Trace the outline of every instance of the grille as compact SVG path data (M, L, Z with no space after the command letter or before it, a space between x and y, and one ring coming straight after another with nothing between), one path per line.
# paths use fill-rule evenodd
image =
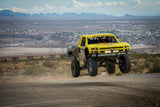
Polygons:
M118 48L124 48L122 47L113 47L109 48L99 48L102 49L115 49L116 50Z

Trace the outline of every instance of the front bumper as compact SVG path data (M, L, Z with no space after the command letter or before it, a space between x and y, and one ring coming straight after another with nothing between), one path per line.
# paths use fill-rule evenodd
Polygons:
M115 53L103 54L92 54L92 57L101 57L114 56L127 55L131 54L129 53L131 52L122 52L120 53Z

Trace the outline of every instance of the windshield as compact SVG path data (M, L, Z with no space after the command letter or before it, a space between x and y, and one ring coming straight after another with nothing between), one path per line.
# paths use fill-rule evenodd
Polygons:
M100 37L88 38L88 44L92 44L105 43L117 43L116 39L112 36L103 36L105 37Z

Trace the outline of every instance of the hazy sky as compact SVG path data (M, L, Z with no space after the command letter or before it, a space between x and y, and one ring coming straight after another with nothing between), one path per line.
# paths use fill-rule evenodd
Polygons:
M90 13L105 14L112 15L121 16L128 13L129 14L131 14L139 16L160 16L160 0L0 0L0 10L9 9L16 12L21 12L34 14L35 13L58 13L62 14L66 12L75 13L83 13L81 12Z

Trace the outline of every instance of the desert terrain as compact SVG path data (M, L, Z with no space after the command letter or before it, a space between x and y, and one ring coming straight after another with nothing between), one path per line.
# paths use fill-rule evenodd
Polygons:
M157 72L160 72L160 67L158 66L160 61L160 54L136 54L130 55L132 65L131 72L128 74L122 74L116 65L116 74L108 74L105 67L99 67L98 71L98 75L94 77L89 77L87 69L81 71L80 77L74 79L71 74L70 65L72 58L65 57L53 60L35 60L27 62L23 61L17 62L1 62L0 67L0 96L2 96L0 99L0 106L5 107L19 107L32 106L36 107L43 106L56 106L60 107L81 106L93 107L102 106L107 107L105 106L133 107L137 106L144 107L156 107L160 106L160 74Z

